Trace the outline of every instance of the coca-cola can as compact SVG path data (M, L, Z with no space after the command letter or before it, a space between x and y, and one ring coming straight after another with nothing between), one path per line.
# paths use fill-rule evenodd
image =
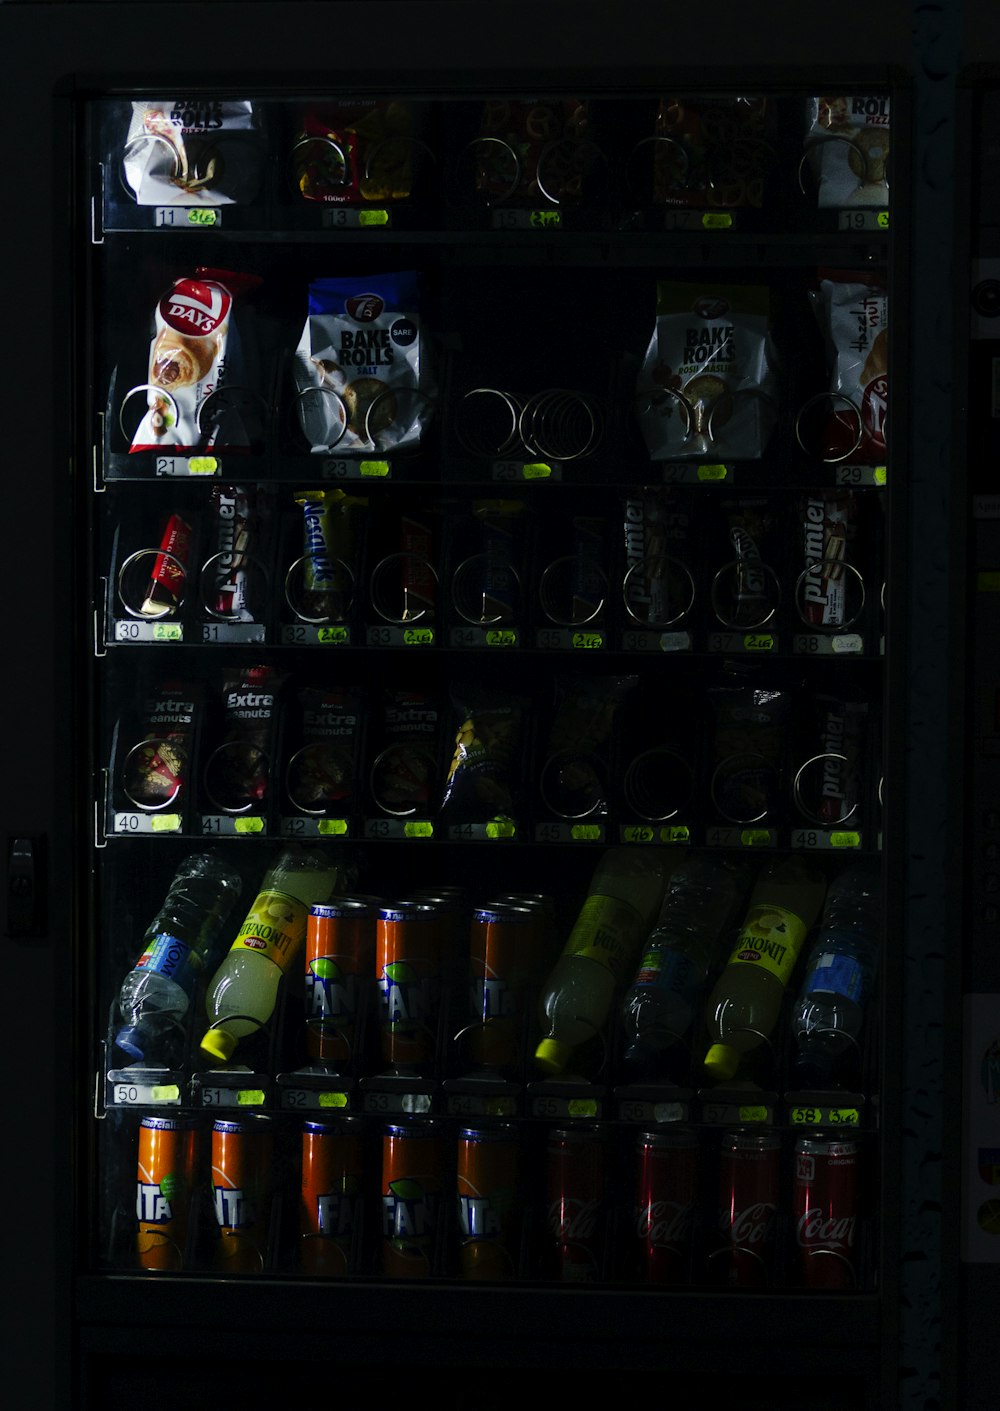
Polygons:
M546 1160L547 1227L555 1277L565 1283L590 1283L598 1281L602 1272L607 1176L607 1133L599 1124L582 1124L574 1127L553 1128L549 1133Z
M859 1144L853 1140L833 1140L819 1136L799 1139L796 1143L793 1206L796 1240L802 1277L808 1288L851 1289L857 1286L857 1187Z
M690 1281L691 1253L699 1174L699 1143L693 1130L680 1128L667 1131L642 1131L637 1138L637 1178L635 1219L640 1277L646 1282L658 1284L686 1283Z
M719 1151L718 1247L710 1254L709 1271L715 1281L734 1287L763 1287L771 1281L776 1220L780 1194L780 1138L771 1131L736 1129L722 1135Z

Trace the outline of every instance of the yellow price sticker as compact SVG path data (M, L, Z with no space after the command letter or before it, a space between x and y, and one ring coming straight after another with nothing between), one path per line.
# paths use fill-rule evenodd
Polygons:
M335 836L344 837L348 832L348 823L346 819L322 819L317 822L317 833L324 836Z
M238 834L245 835L263 833L265 825L263 818L257 817L237 818L234 823L234 831Z
M758 633L756 634L746 634L743 640L744 650L767 652L773 650L775 644L773 635L766 633Z
M318 1104L320 1108L333 1109L345 1109L348 1105L348 1094L342 1091L334 1092L321 1092L318 1096Z
M740 1122L757 1123L766 1123L768 1120L769 1112L766 1106L755 1105L751 1106L740 1106L738 1110L738 1118Z
M155 1102L172 1103L178 1102L180 1098L180 1090L178 1086L173 1084L166 1084L164 1085L154 1085L150 1090L151 1100Z
M434 628L416 628L414 629L406 629L403 633L403 640L405 645L433 645L434 641Z
M486 645L504 647L517 645L517 633L510 629L497 629L495 630L488 630L485 634Z
M544 479L550 477L552 473L551 467L545 463L540 462L536 463L527 463L522 466L522 477L526 480Z
M570 1117L595 1118L600 1114L597 1100L592 1098L580 1099L571 1099L567 1105L567 1112Z
M531 210L529 220L532 228L557 228L561 226L561 212L554 210Z
M239 1090L237 1097L237 1106L260 1106L264 1104L265 1100L265 1094L263 1090L253 1089L247 1089Z
M769 831L760 829L748 829L742 831L740 840L742 846L749 847L769 846L771 840Z
M697 479L701 482L716 482L725 480L728 476L728 467L720 464L707 464L697 466Z
M832 848L858 848L861 844L861 837L857 832L841 831L830 833L830 844Z
M190 458L188 463L189 473L193 475L214 475L220 470L220 464L217 458L212 456L195 456Z
M888 229L889 225L889 214L888 210L880 210L877 214L876 220L879 228Z
M496 819L486 824L485 834L488 839L509 839L516 837L516 827L513 821L505 819Z
M359 226L366 227L372 227L385 226L389 224L389 212L383 209L360 210L358 220Z
M623 841L630 843L646 843L654 841L655 835L653 828L645 825L630 825L623 828Z
M887 482L887 468L884 466L875 466L873 473L874 483L879 486L885 486Z
M349 639L349 629L342 626L336 627L322 627L317 630L317 639L320 644L328 644L337 645L347 643Z
M183 637L183 630L180 624L174 623L156 623L153 630L153 639L157 641L181 641Z
M383 460L361 460L359 464L359 475L368 478L384 478L390 475L390 466L388 462Z
M734 223L732 214L727 212L705 212L702 217L703 228L710 229L728 229L733 227Z
M604 635L599 632L584 633L580 632L572 634L572 647L579 649L600 649L604 644Z
M857 1108L831 1108L827 1115L828 1125L845 1126L856 1126L860 1124L860 1115Z
M689 827L685 825L676 825L666 827L660 830L660 841L666 843L688 843L691 837Z
M429 838L434 836L434 827L433 822L425 820L419 821L407 822L404 826L404 836L408 838Z
M573 825L571 828L571 838L576 841L600 841L601 835L601 829L599 825Z
M204 227L214 227L218 222L218 212L210 208L196 208L190 210L187 215L188 224Z
M151 831L156 832L171 832L180 831L182 822L180 814L161 814L153 817L151 821Z

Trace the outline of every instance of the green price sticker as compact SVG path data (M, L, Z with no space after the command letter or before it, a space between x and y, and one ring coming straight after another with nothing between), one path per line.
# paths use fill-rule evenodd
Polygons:
M234 831L238 834L245 835L263 833L265 825L262 817L247 817L245 818L237 818L234 822Z
M533 480L544 479L550 477L552 473L551 467L545 463L537 462L539 463L527 463L522 466L522 477L526 480Z
M341 645L349 642L349 629L342 626L336 627L322 627L317 630L317 639L320 644Z
M390 475L390 466L388 462L383 460L362 460L359 464L359 473L361 477L370 478L384 478Z
M183 631L181 625L176 623L156 623L153 630L153 641L181 641L183 637Z
M358 218L359 227L374 227L385 226L389 224L389 212L383 209L360 210Z
M182 822L180 814L163 814L154 816L151 820L151 831L156 832L173 832L180 831Z
M490 839L510 839L516 837L516 827L512 820L506 819L494 819L485 825L485 836Z
M599 1108L597 1099L571 1099L567 1105L567 1113L569 1117L590 1118L595 1118L599 1116Z
M873 473L874 483L879 486L885 486L887 482L887 468L884 466L875 466Z
M237 1095L237 1106L260 1106L264 1104L265 1100L265 1094L263 1090L245 1089L239 1091Z
M740 1106L738 1110L738 1120L742 1122L755 1123L766 1123L768 1119L768 1107L756 1105L754 1106Z
M188 466L190 475L215 475L220 469L220 464L217 458L210 456L194 456L189 459Z
M702 217L702 224L705 229L728 229L733 227L734 222L732 214L727 212L705 212Z
M434 641L434 628L416 628L403 630L403 640L405 645L433 645Z
M604 644L604 637L602 633L598 632L584 633L581 632L572 634L572 647L582 649L600 649Z
M153 1085L150 1090L150 1097L153 1102L170 1103L177 1103L180 1098L180 1089L176 1084Z
M827 1115L827 1120L830 1126L858 1126L860 1122L860 1115L857 1108L831 1108Z
M740 837L741 845L745 847L759 847L768 846L770 842L770 834L769 830L755 829L742 830Z
M888 229L889 225L889 212L886 210L882 210L877 213L876 221L880 229Z
M715 482L727 480L728 475L728 466L716 464L706 464L697 466L697 478L699 482Z
M318 1096L318 1104L320 1108L333 1109L345 1109L348 1105L348 1097L347 1093L340 1091L334 1092L321 1092Z
M660 830L660 840L664 843L686 843L690 842L690 830L688 826L684 825L667 826Z
M434 827L433 822L425 820L419 821L407 822L404 826L404 836L407 838L430 838L434 836Z
M623 828L623 840L628 843L650 843L654 841L655 835L653 828L645 825L630 825Z
M317 822L317 832L324 836L346 836L349 830L347 819L322 819Z
M485 641L487 646L503 647L516 646L517 642L517 636L516 631L509 629L486 630Z
M213 227L219 222L219 214L216 210L209 208L196 208L188 211L187 220L189 224L201 227Z
M561 212L554 210L532 210L530 214L530 224L532 228L557 228L561 226Z
M753 651L768 652L774 650L774 637L767 633L758 633L756 634L746 634L742 642L746 651Z
M860 847L861 843L861 836L856 832L849 832L839 831L830 833L830 846L833 848L839 848L843 849Z
M600 841L601 837L601 829L599 825L581 825L572 825L570 832L572 840L577 841Z

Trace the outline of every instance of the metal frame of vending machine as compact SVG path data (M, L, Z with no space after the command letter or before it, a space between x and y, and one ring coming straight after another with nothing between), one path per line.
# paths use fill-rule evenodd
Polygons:
M173 1399L217 1387L250 1403L315 1389L322 1376L348 1405L384 1390L377 1375L413 1372L446 1406L491 1409L530 1385L542 1395L615 1394L623 1370L639 1375L643 1393L701 1380L703 1395L737 1397L746 1407L918 1405L938 1387L954 1328L942 1314L935 1148L940 994L919 992L953 839L921 834L921 815L944 816L947 741L923 713L928 683L946 677L955 640L950 608L954 561L924 551L935 511L950 525L954 504L938 479L949 406L935 380L919 283L933 266L933 250L907 216L927 208L920 161L937 140L925 112L936 91L915 65L910 4L883 6L875 23L864 3L789 22L784 7L717 6L708 13L587 3L459 5L456 1L174 5L168 15L140 4L3 4L11 204L4 231L9 366L2 394L11 511L0 565L10 683L4 695L6 896L4 1053L11 1138L3 1174L4 1260L20 1296L3 1332L38 1406L84 1407L147 1399L151 1383ZM188 231L104 230L99 171L86 122L103 101L179 90L266 99L343 90L424 95L444 102L485 92L584 91L603 99L714 87L792 97L822 90L891 95L895 149L891 222L863 219L810 228L714 230L704 224L642 231L638 254L626 229L579 230L561 247L550 229L533 273L593 268L769 271L842 262L886 271L893 301L894 422L888 469L887 649L876 692L886 707L883 756L868 783L884 778L885 937L876 1060L879 1117L868 1133L878 1167L869 1283L851 1294L779 1289L742 1294L703 1288L650 1292L626 1280L586 1291L533 1280L475 1289L447 1277L414 1287L363 1276L342 1284L291 1277L242 1281L198 1273L155 1279L101 1260L97 1160L109 1098L101 1042L109 999L106 956L132 944L111 932L154 894L141 860L117 879L118 912L105 915L109 852L128 843L110 835L99 780L109 755L98 694L110 651L97 583L107 572L104 514L108 341L127 320L108 316L106 271L135 267L138 288L167 250L176 266ZM456 268L516 269L532 230L515 223L510 254L501 227L446 233ZM587 870L566 838L555 849L524 848L534 878L565 865L585 889ZM287 237L276 220L259 232L234 221L233 244L259 242L275 264ZM914 1018L927 1023L923 1080L905 1053ZM442 232L383 231L383 247L430 245Z

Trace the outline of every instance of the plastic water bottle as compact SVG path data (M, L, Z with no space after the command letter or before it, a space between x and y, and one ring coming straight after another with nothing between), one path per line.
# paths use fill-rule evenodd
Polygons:
M756 881L748 910L732 952L707 1001L705 1016L710 1044L703 1063L710 1079L727 1081L735 1077L745 1056L769 1043L780 1016L784 994L809 931L816 922L827 888L822 875L796 856L767 866Z
M575 1049L602 1031L613 1003L617 986L624 982L635 963L640 947L656 918L667 878L680 859L675 851L619 848L606 851L595 869L589 888L568 940L542 991L543 1035L534 1053L537 1065L550 1077L565 1071Z
M792 1027L798 1050L795 1062L795 1080L804 1086L823 1088L844 1077L860 1074L860 1037L867 1003L879 965L881 886L878 865L868 862L853 863L834 878L828 891L819 932L810 950L793 1012Z
M158 913L145 932L141 953L121 986L117 1006L124 1023L115 1036L115 1044L133 1059L156 1058L160 1052L183 1034L184 1021L196 982L218 959L226 924L241 889L241 878L210 853L188 856L179 866Z
M658 1056L686 1037L705 994L709 975L719 967L722 947L732 939L731 932L745 905L753 874L748 864L735 862L719 853L694 855L682 862L670 878L655 928L646 942L636 975L623 1003L624 1028L628 1044L623 1058L629 1069L638 1072L649 1071Z
M212 1059L229 1061L240 1040L256 1032L270 1020L277 999L279 983L304 940L310 906L325 903L345 883L346 869L328 850L301 848L293 843L282 850L267 871L257 895L229 951L209 983L205 999L210 1026L201 1041L201 1050Z

